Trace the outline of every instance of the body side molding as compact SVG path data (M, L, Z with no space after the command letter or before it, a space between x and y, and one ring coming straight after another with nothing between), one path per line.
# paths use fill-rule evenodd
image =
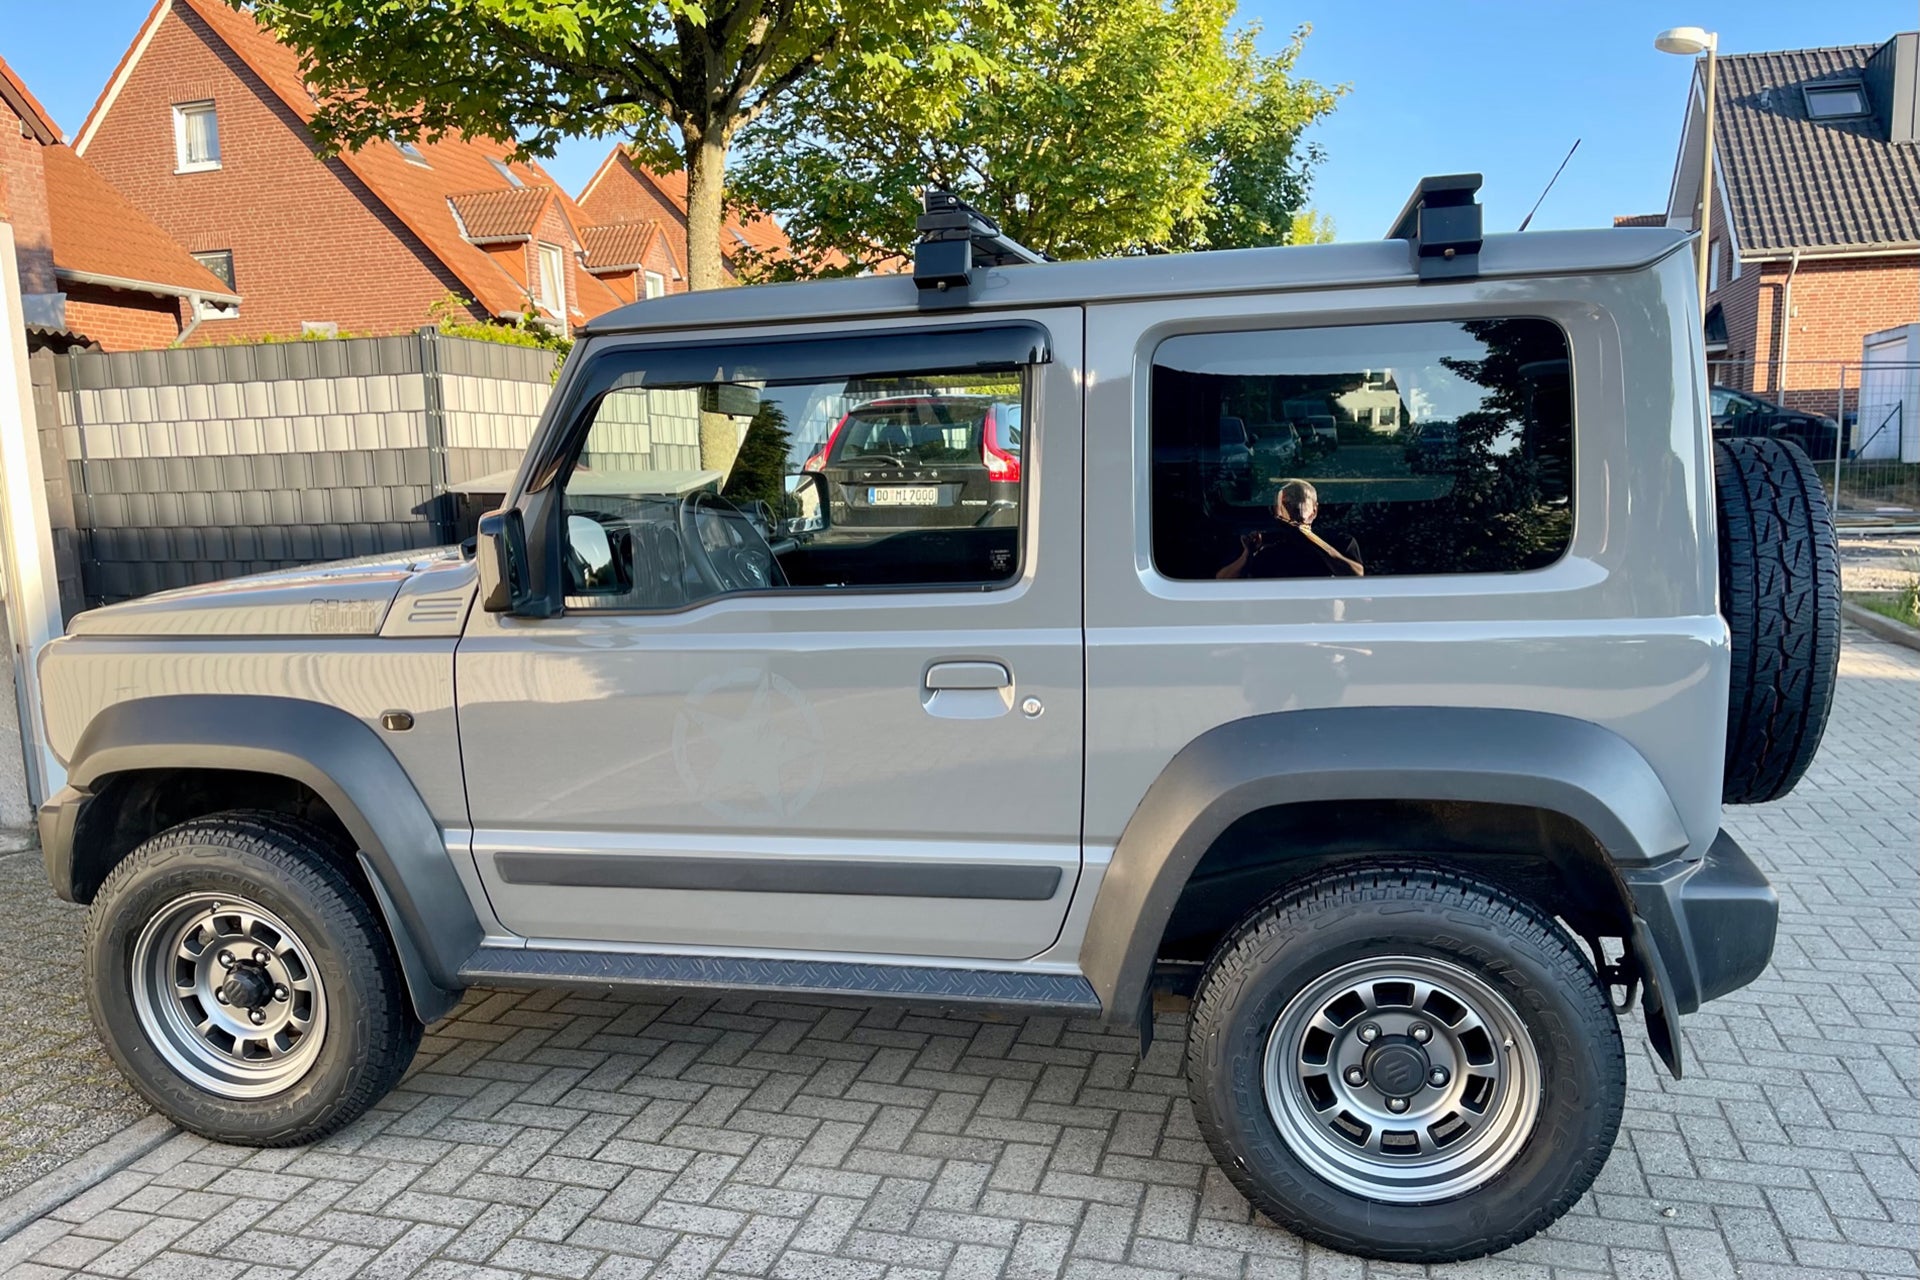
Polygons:
M459 965L479 944L483 931L446 851L442 834L403 768L371 728L344 710L318 703L272 696L193 694L136 699L104 707L82 734L69 762L69 786L82 804L104 778L134 770L200 768L262 773L292 779L309 787L330 806L352 838L389 927L417 1013L427 1023L450 1011L460 991ZM72 848L57 852L71 864ZM54 866L56 850L48 849L49 866Z
M1111 1025L1132 1026L1140 1019L1162 936L1181 891L1205 852L1236 820L1256 810L1295 803L1336 800L1415 800L1516 805L1559 812L1588 831L1616 865L1644 865L1685 851L1691 842L1665 787L1643 756L1620 736L1584 720L1521 710L1426 707L1352 707L1266 714L1229 722L1200 736L1180 751L1148 789L1123 832L1089 918L1080 960Z
M467 983L495 985L577 985L761 991L1064 1012L1097 1013L1100 1007L1089 983L1081 975L887 964L867 962L662 953L615 952L556 948L483 946L460 972Z

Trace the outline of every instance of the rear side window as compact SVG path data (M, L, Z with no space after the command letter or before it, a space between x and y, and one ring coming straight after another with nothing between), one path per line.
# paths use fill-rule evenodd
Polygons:
M1572 531L1572 415L1569 347L1559 326L1541 318L1514 318L1188 335L1168 339L1156 350L1151 377L1151 535L1158 572L1175 579L1303 578L1517 572L1543 567L1565 555Z
M828 460L830 464L879 458L926 463L980 462L982 429L991 413L991 402L930 395L878 400L850 411Z

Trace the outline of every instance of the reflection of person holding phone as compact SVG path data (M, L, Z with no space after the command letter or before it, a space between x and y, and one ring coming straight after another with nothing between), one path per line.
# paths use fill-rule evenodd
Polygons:
M1365 576L1357 542L1346 538L1344 550L1337 549L1311 528L1318 509L1317 491L1309 482L1295 479L1284 482L1275 498L1276 529L1242 535L1240 556L1217 572L1216 579L1260 579Z

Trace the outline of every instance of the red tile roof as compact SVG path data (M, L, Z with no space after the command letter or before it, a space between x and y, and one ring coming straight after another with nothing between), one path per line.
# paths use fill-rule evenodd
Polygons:
M587 269L594 272L637 269L643 267L648 249L661 230L657 220L615 223L581 228L580 235L587 252Z
M60 130L16 73L0 57L0 98L4 98L20 117L27 128L42 145L58 144L63 141Z
M468 239L478 241L531 239L555 190L542 185L449 194L447 199L454 209Z
M1618 215L1613 218L1613 226L1617 228L1624 227L1658 227L1666 225L1666 214L1661 212L1635 215Z
M61 131L16 73L0 58L0 96L17 112L33 139L41 144L55 272L88 277L99 283L115 282L144 291L175 295L200 294L223 300L236 299L232 289L189 255L181 245L130 204L88 164L63 143Z
M81 273L107 281L123 281L151 292L205 295L222 300L239 300L233 289L190 256L184 248L132 206L83 159L63 144L46 148L43 154L55 270L64 273Z
M529 305L526 286L509 274L487 251L463 236L448 198L487 191L509 194L535 187L545 187L575 231L589 221L560 187L537 163L510 159L512 144L454 134L416 144L423 163L413 162L395 146L377 142L341 155L340 161L463 283L477 303L496 316L520 315ZM257 24L252 16L217 0L173 0L191 10L302 123L310 121L318 109L300 70L298 55ZM624 301L584 271L576 269L568 297L585 319ZM502 172L504 168L523 186L515 187Z

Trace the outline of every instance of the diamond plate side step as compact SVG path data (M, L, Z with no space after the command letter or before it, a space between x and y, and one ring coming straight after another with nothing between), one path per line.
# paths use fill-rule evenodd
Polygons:
M460 979L471 985L538 986L605 986L770 992L1100 1014L1100 1003L1085 976L866 963L674 954L647 954L556 949L480 947L461 968Z

